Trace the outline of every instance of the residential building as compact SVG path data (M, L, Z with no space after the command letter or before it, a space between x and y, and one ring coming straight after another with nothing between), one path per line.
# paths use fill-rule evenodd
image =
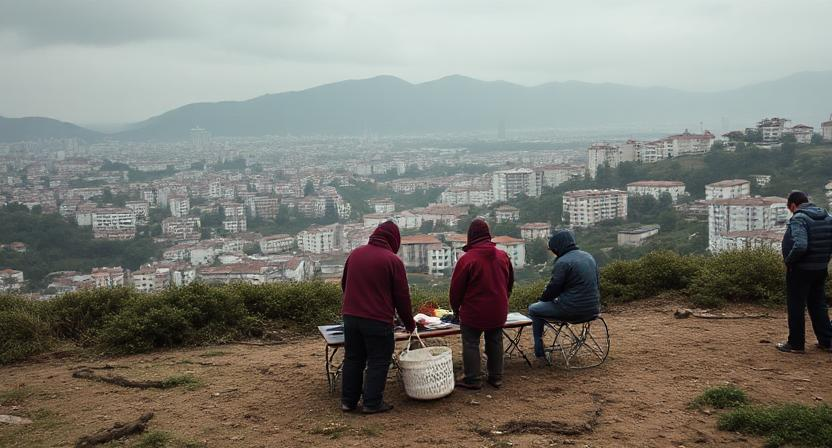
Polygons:
M670 195L674 204L681 197L686 195L684 182L675 181L664 181L647 180L628 183L626 187L629 195L650 195L659 200L660 196L666 193Z
M148 202L143 200L141 201L128 201L125 203L125 207L133 211L135 216L137 225L146 225L148 222L149 210L150 206Z
M6 268L8 269L0 269L0 292L7 292L18 291L24 286L24 275L22 271Z
M103 288L124 286L125 273L122 267L100 267L98 268L93 268L91 272L91 276L96 288Z
M605 220L618 219L627 219L627 193L621 190L607 190L579 190L566 192L563 196L563 204L564 220L572 226L579 227L591 226Z
M255 196L251 198L246 199L245 203L252 217L267 219L275 219L277 218L280 206L280 199L276 198Z
M504 202L515 198L521 195L525 195L531 197L536 197L540 195L541 189L537 182L537 176L533 170L522 168L508 170L502 170L494 172L492 178L492 185L493 197L495 202Z
M90 289L96 286L91 276L74 271L63 271L49 274L49 283L46 290L50 295L56 295L84 289Z
M185 217L177 218L172 217L162 220L162 230L165 237L177 240L199 240L201 236L201 222L199 218L195 217Z
M582 178L586 172L586 167L582 165L560 164L539 166L535 170L538 174L541 187L556 187L567 181Z
M497 207L494 211L495 219L497 223L515 222L519 221L520 217L520 213L518 208L508 205L504 205Z
M756 230L768 230L784 228L789 217L790 213L786 206L786 199L777 197L743 197L745 198L720 199L711 201L709 207L709 251L718 252L723 245L718 239L729 232Z
M649 238L659 233L660 227L659 225L648 225L639 228L619 231L617 235L617 242L618 246L631 246L636 247L640 246Z
M381 214L387 214L395 212L395 203L389 198L382 198L380 199L369 199L368 204L374 209L374 213Z
M781 228L772 230L749 230L728 232L719 236L715 242L714 252L719 252L744 249L765 248L780 252L784 232Z
M826 121L821 124L821 136L825 142L832 142L832 115L830 115L830 120Z
M774 117L776 118L765 118L758 123L756 129L760 132L764 143L773 143L780 142L784 133L790 122L788 119Z
M810 126L800 124L792 127L793 128L788 129L788 133L792 134L795 138L796 142L802 144L810 144L812 140L814 133L814 128Z
M759 187L763 187L767 186L770 182L773 176L769 175L755 174L757 175L751 175L749 176L754 183L755 184Z
M502 250L509 256L514 269L521 269L525 267L526 258L525 245L525 240L507 236L497 236L492 238L492 242L496 245L497 249Z
M222 203L223 213L225 218L223 221L223 228L231 233L237 233L246 232L247 228L247 222L244 205L242 204L230 202Z
M661 148L658 152L662 152L666 158L697 154L704 154L710 150L716 138L711 132L706 130L703 134L691 134L687 129L681 134L673 135L657 141L652 144Z
M134 238L136 231L136 217L133 211L128 208L103 208L92 211L92 222L93 236L98 239L125 240Z
M439 199L440 203L447 204L452 206L463 205L472 205L482 207L494 203L494 192L492 188L478 187L468 187L458 186L456 187L450 187L441 193Z
M595 143L590 146L587 151L587 157L588 159L587 168L589 176L594 179L596 177L598 168L607 164L610 168L614 168L618 166L622 160L619 146L605 143Z
M294 239L292 236L284 234L277 234L260 239L259 243L260 251L264 254L272 254L284 252L291 250L294 246Z
M326 254L338 251L340 239L339 237L340 229L338 225L331 225L329 226L313 226L301 232L297 236L297 244L300 251L318 254Z
M146 265L135 271L130 274L130 283L138 292L149 293L163 290L167 288L171 285L171 274L169 268L157 268Z
M547 223L538 222L540 223L527 223L520 226L521 237L526 241L540 239L548 239L551 235L551 225Z
M190 211L190 199L186 196L171 196L168 200L168 207L171 213L171 216L179 218L188 216Z
M414 235L410 236L403 236L401 240L401 245L398 254L407 268L426 271L432 275L441 275L444 270L452 268L452 253L451 248L443 244L439 239L432 235Z
M742 179L733 179L731 180L725 180L709 184L705 186L706 200L713 200L741 198L750 196L750 181Z

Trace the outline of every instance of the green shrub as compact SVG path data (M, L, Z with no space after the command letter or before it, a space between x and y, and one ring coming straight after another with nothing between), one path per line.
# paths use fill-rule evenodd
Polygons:
M709 406L713 408L720 409L734 408L748 403L748 399L744 391L733 385L727 385L723 386L715 387L706 390L691 403L695 407Z
M148 351L156 348L177 346L192 340L193 329L189 324L184 311L176 308L162 300L162 296L149 294L137 297L126 304L120 313L112 316L108 319L97 336L96 341L107 353L138 353Z
M778 447L783 445L809 447L832 446L832 408L824 404L813 407L800 404L784 404L771 406L743 406L724 414L719 417L718 425L721 430L738 432L751 435L766 437L766 447Z
M84 345L92 343L97 332L101 330L107 319L121 311L125 304L136 298L141 294L131 288L121 287L119 288L106 288L82 290L61 295L47 302L48 313L52 329L55 336L76 341Z
M615 261L601 270L601 288L602 300L606 303L625 302L652 297L662 292L683 290L688 287L692 280L700 271L703 258L698 256L683 256L670 251L658 251L652 252L637 260Z
M30 356L44 352L51 346L52 340L48 323L41 318L41 304L13 296L0 296L0 364L6 364L24 359Z
M336 320L340 317L341 301L342 293L338 284L319 282L302 282L298 283L273 283L264 285L236 284L225 286L225 290L231 290L240 297L248 310L253 313L268 319L290 320L298 324L308 326Z
M758 303L771 305L783 303L785 296L785 269L780 255L773 250L762 249L727 251L706 259L701 269L688 287L689 296L695 305L703 307L718 307L730 302Z
M539 298L544 290L547 283L546 279L527 284L515 285L510 298L509 309L516 312L527 313L529 305L536 302Z

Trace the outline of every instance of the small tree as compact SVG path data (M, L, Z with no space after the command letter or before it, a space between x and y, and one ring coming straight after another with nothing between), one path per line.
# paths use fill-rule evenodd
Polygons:
M526 243L526 251L527 261L533 264L545 264L554 256L548 248L548 243L544 238L539 238Z

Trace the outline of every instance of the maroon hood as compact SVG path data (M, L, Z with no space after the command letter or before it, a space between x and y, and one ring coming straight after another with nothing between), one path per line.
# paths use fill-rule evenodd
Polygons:
M485 242L491 243L492 238L488 224L483 219L477 218L471 222L467 234L467 244L463 247L463 251L468 251L474 246L481 244Z
M398 252L401 242L400 232L398 226L393 221L387 221L378 226L370 237L368 244L389 249L395 254Z

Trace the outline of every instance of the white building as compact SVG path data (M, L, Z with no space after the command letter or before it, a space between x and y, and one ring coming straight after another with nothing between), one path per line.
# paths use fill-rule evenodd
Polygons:
M298 249L304 252L319 254L331 253L337 251L339 239L337 233L339 233L337 224L329 226L313 226L301 232L297 236L297 241Z
M374 213L381 214L387 214L395 212L395 203L389 198L382 198L380 199L369 199L368 204L374 209Z
M769 175L755 174L757 175L751 175L749 176L754 183L755 184L760 187L763 187L767 185L771 182L772 177L773 176Z
M544 223L527 223L520 226L521 237L526 241L540 239L548 239L551 235L551 225L548 223Z
M617 233L617 242L618 246L633 246L637 247L642 245L647 239L659 233L660 227L659 225L650 225L629 230L622 230Z
M587 151L588 161L587 168L590 178L596 178L598 168L606 164L613 169L618 166L622 160L619 146L605 143L595 143L590 146Z
M245 199L245 204L248 209L251 216L266 219L275 219L277 218L280 206L280 199L278 198L256 196Z
M223 221L223 228L231 233L237 233L246 232L247 228L247 223L244 204L226 202L222 206L225 218Z
M125 207L133 211L136 218L137 225L146 225L148 221L149 211L149 203L146 201L128 201L125 203Z
M796 142L802 144L810 144L812 140L814 133L814 128L810 126L800 124L792 127L793 128L788 129L788 133L792 134L795 138Z
M659 199L662 194L666 193L670 195L674 203L678 201L678 199L686 194L684 182L675 181L664 181L646 180L629 183L626 187L629 195L649 195Z
M136 228L136 217L133 211L127 208L104 208L100 209L95 209L92 213L92 226L94 238L117 240L122 240L131 239L135 236Z
M556 187L567 181L582 178L585 173L586 167L581 165L560 164L546 165L535 168L539 178L539 182L542 187Z
M760 121L757 125L757 130L761 133L763 142L768 143L773 143L780 142L784 133L790 122L788 119L774 117L776 118L766 118Z
M24 275L22 271L7 268L0 270L0 292L6 292L17 291L21 289L24 283Z
M402 260L406 267L413 269L423 270L432 275L441 275L444 270L449 269L453 266L453 254L451 248L445 245L433 235L411 235L413 236L402 236L400 249L398 255Z
M571 226L580 227L592 226L602 221L620 218L625 220L627 216L627 193L619 190L578 190L566 192L563 196L563 206L564 218Z
M177 240L199 240L201 236L201 222L199 218L195 217L187 217L177 218L172 217L162 220L162 232L165 237Z
M734 179L730 180L725 180L709 184L705 188L706 200L713 200L726 199L741 198L750 196L751 188L750 181L742 179Z
M509 236L498 236L491 239L495 244L497 249L502 250L508 255L512 263L513 269L521 269L525 267L526 258L525 243L523 239L514 238Z
M294 239L292 236L284 234L277 234L260 239L259 244L260 249L263 254L272 254L284 252L291 250L294 245Z
M753 230L728 232L716 238L714 250L716 252L735 250L761 248L766 248L780 252L784 230L780 229L774 229L772 230Z
M98 268L93 268L91 272L91 277L95 283L95 287L98 288L119 287L124 285L125 275L123 268L119 267L102 267Z
M188 196L173 196L168 199L168 206L172 216L175 217L183 217L188 216L190 209L190 202Z
M540 187L537 182L537 176L533 170L522 168L494 172L492 178L492 187L494 202L500 202L507 201L522 195L533 197L539 196L541 191Z
M687 129L681 134L673 135L652 143L655 145L661 147L660 152L664 153L666 158L670 158L687 155L700 154L704 154L710 150L716 138L711 132L706 130L703 134L691 134Z
M163 290L171 285L171 277L169 268L156 268L148 266L144 266L136 272L131 273L130 283L138 292L148 293Z
M451 187L447 189L440 194L439 202L453 206L463 205L486 206L494 203L494 190L480 187L463 187Z
M821 124L821 136L825 142L832 142L832 116L830 116L830 120L826 121Z
M497 223L515 222L519 221L520 217L520 212L518 208L508 205L504 205L497 207L494 211L495 219Z
M764 230L783 229L790 215L786 205L786 199L775 197L743 197L745 198L723 199L714 200L710 202L708 219L709 229L709 251L718 252L723 243L719 240L722 235L738 231Z

